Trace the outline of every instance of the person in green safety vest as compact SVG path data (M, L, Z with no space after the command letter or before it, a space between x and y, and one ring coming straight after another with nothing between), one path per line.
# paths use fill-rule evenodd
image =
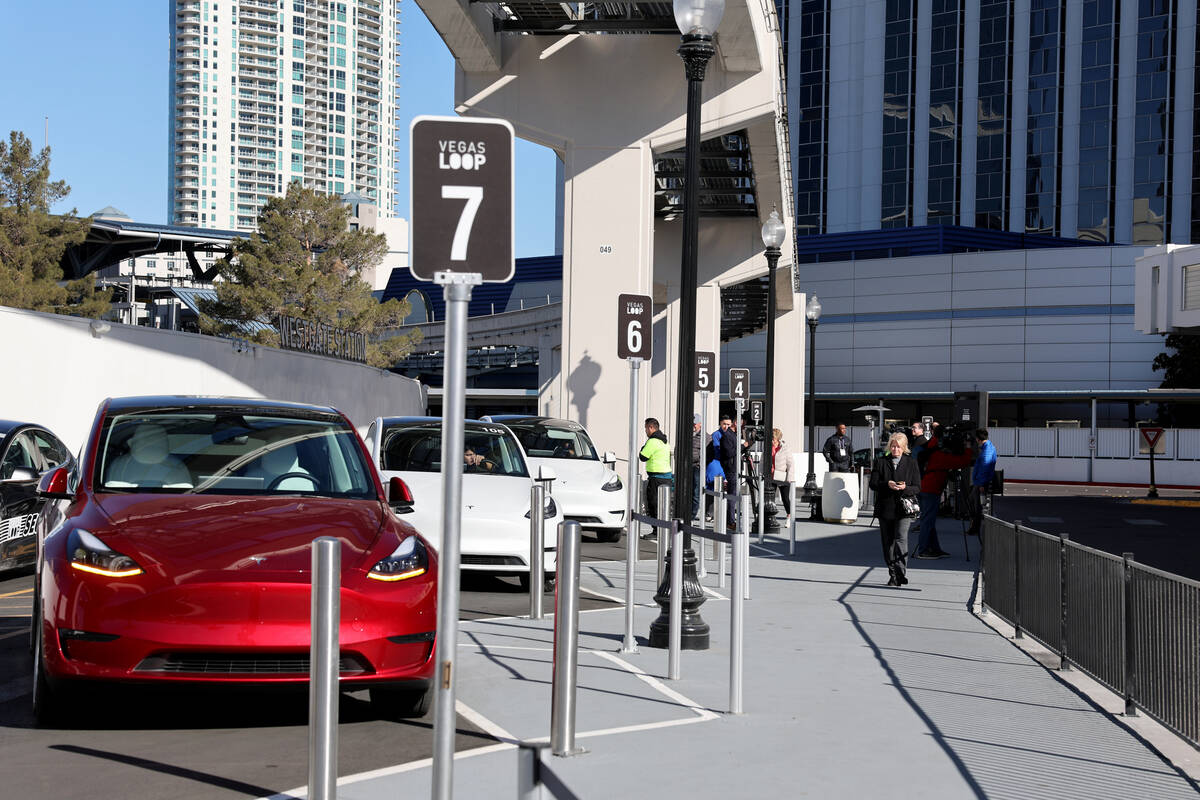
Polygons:
M662 509L663 514L659 513L657 498L659 485L673 486L673 478L671 459L671 453L666 435L662 431L658 420L654 418L647 418L644 424L647 440L639 454L639 459L644 462L648 478L646 488L646 505L648 516L665 520L665 514L670 514L670 509Z

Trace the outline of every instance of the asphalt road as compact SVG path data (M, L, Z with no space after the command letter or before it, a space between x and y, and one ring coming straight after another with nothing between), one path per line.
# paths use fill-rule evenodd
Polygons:
M32 574L0 573L0 763L0 796L31 799L120 798L131 800L263 797L307 784L307 692L189 691L101 688L81 698L78 716L69 729L34 728L30 707L29 620L33 588ZM378 719L364 692L342 694L339 712L339 776L363 772L432 756L432 716L401 722ZM528 595L520 591L516 580L466 574L462 583L461 618L528 615ZM625 543L601 544L584 533L583 560L623 560ZM463 750L491 744L492 739L459 717L455 748ZM582 596L582 610L613 603L610 599ZM654 557L648 542L642 542L642 558ZM546 610L553 608L552 592L545 597Z
M1200 507L1143 504L1146 489L1115 487L1075 487L1010 483L1006 488L1007 495L995 499L993 514L1008 521L1020 520L1034 529L1053 535L1068 533L1072 541L1117 555L1130 551L1140 563L1200 581ZM939 537L944 548L957 552L952 546L958 536L952 522L943 531L943 521L938 521ZM1200 491L1160 491L1161 500L1200 500Z

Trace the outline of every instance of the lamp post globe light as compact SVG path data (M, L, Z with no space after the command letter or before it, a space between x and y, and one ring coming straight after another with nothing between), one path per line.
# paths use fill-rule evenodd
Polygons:
M817 494L814 460L815 450L815 337L822 307L818 298L815 294L810 296L806 305L805 314L809 331L809 389L806 415L808 430L808 471L803 489L803 499L812 506Z
M724 0L674 0L673 10L682 38L677 52L683 60L688 83L686 121L684 187L684 215L680 288L680 332L675 438L674 493L677 512L686 509L689 524L693 476L691 447L694 410L695 347L698 232L698 197L702 87L708 63L715 52L712 39L724 13ZM709 647L709 626L699 616L699 607L705 600L696 572L696 559L689 534L685 533L683 554L668 553L667 559L683 557L683 572L681 648L698 650ZM669 643L670 569L666 568L654 599L663 610L650 626L649 645L666 649Z
M772 449L775 348L775 319L777 311L777 267L781 252L781 247L786 235L786 227L774 209L761 230L768 270L768 298L766 340L766 368L765 401L763 405L763 431L761 471L764 490L766 518L764 522L765 528L774 530L779 527L775 517ZM768 486L770 491L765 491Z

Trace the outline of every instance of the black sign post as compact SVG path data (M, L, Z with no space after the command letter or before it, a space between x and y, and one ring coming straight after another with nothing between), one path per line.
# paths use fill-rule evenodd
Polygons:
M652 300L649 296L626 294L620 294L618 300L618 357L622 359L638 358L647 361L652 355Z
M638 558L638 528L631 515L640 509L638 501L638 436L640 429L638 414L638 381L641 362L650 359L652 352L652 298L644 295L620 294L618 299L617 340L618 357L628 361L630 369L629 430L629 452L627 478L627 504L629 523L627 529L625 635L621 652L637 652L637 645L634 633L635 585L635 569Z
M712 392L714 390L716 358L714 353L698 351L695 355L695 384L694 391L702 393Z
M410 264L414 277L442 285L446 304L443 413L442 426L442 536L438 585L432 798L446 800L452 797L454 742L456 729L455 672L458 627L462 482L465 405L467 318L473 287L485 282L508 282L514 273L513 246L513 128L506 121L416 117L410 127Z
M410 126L410 253L412 274L418 279L432 281L439 271L479 273L484 282L508 282L515 271L513 234L513 128L507 121L419 116Z
M749 397L750 387L750 373L748 369L740 368L734 368L729 370L729 398L736 401L747 401Z

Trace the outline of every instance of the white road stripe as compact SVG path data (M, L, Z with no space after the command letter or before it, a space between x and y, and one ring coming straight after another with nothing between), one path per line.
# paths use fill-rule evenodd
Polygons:
M29 635L29 629L20 629L18 630L10 631L6 633L0 634L0 640L3 640L22 635Z

